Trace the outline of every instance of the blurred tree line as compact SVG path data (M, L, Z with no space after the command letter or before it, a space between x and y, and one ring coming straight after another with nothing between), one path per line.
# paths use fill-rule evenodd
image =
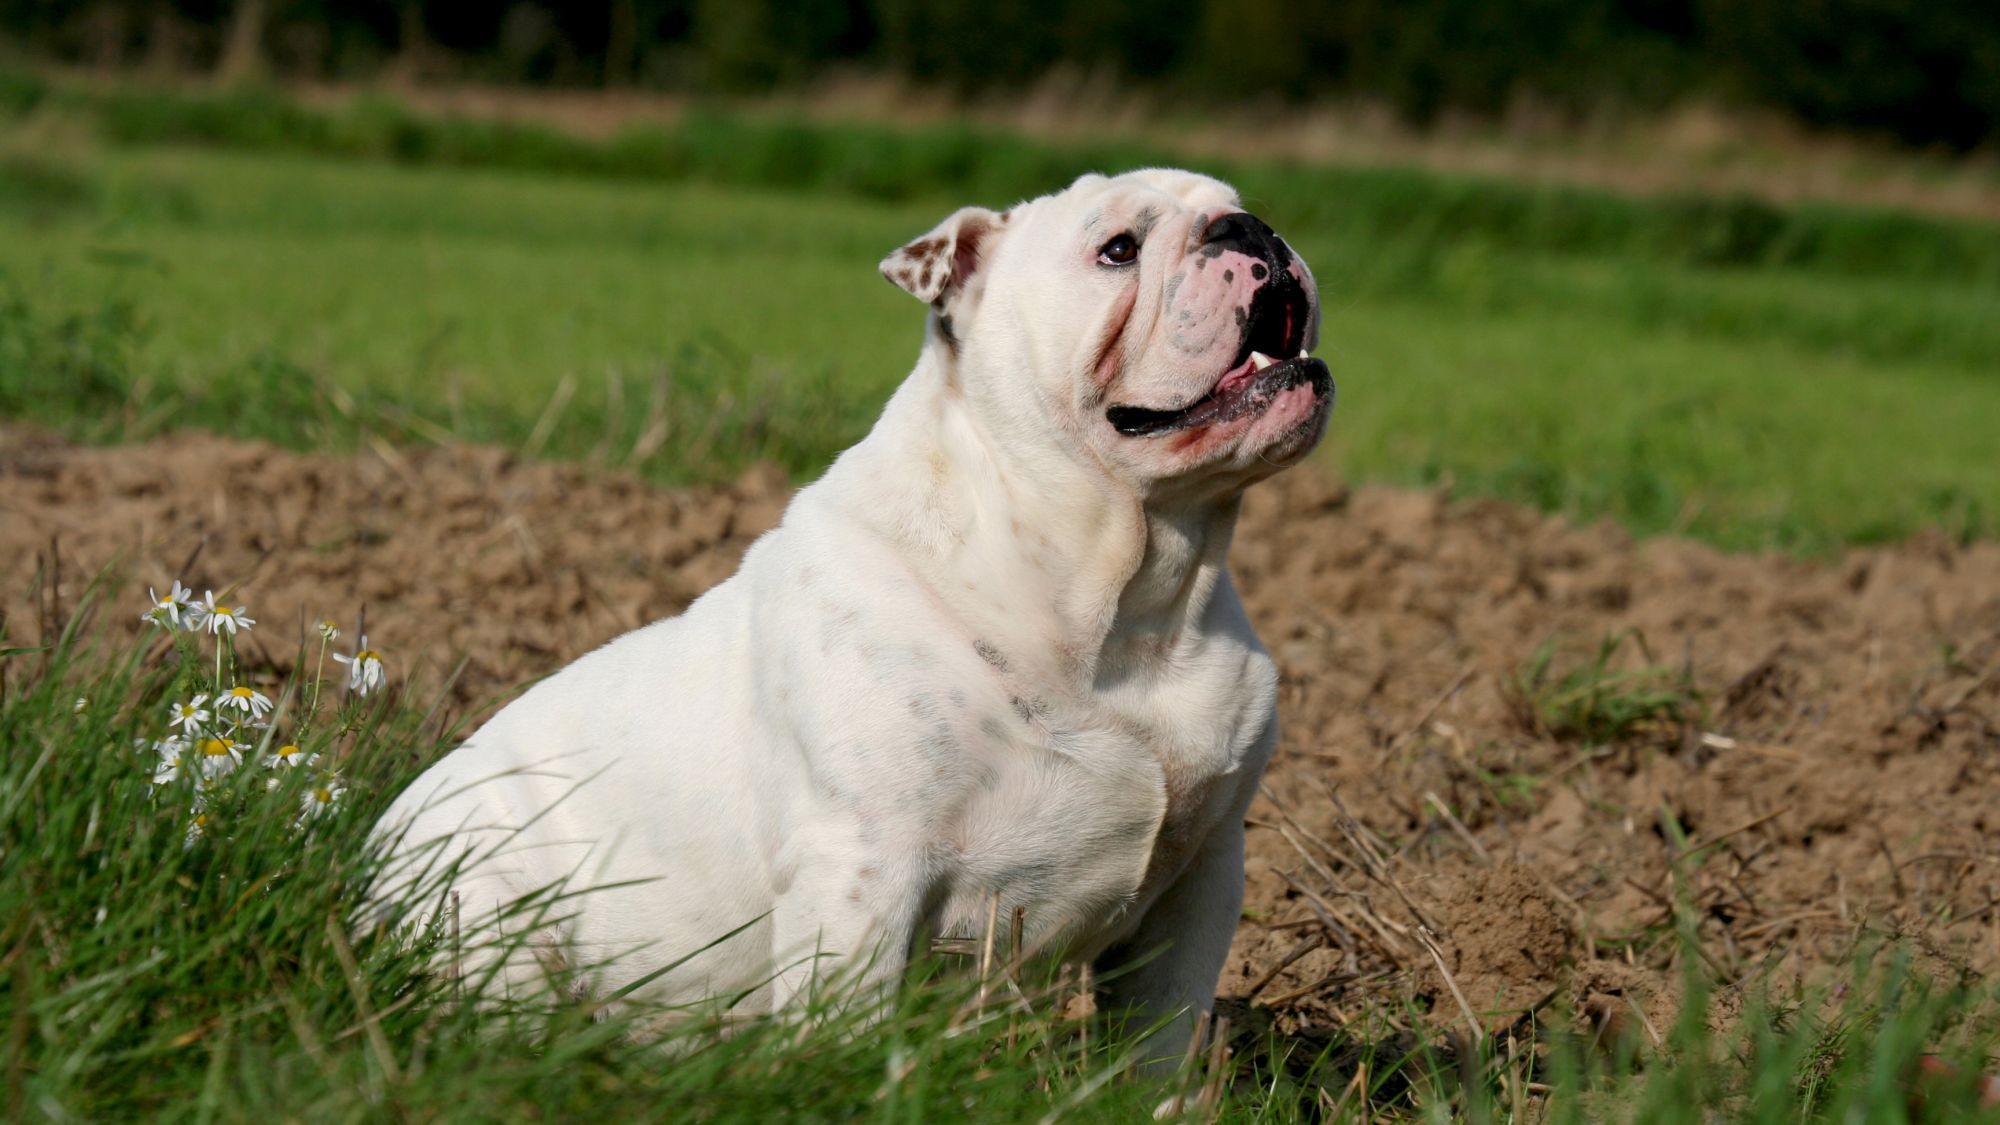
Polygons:
M93 67L215 70L224 77L371 78L386 74L506 83L755 92L811 79L830 68L873 69L963 91L1017 88L1059 67L1117 75L1175 99L1218 102L1334 96L1381 99L1419 126L1449 111L1498 115L1522 98L1573 113L1655 109L1695 96L1779 109L1812 124L1888 134L1908 143L1976 147L2000 119L2000 0L1137 0L523 0L479 5L405 0L0 0L0 37L16 51Z

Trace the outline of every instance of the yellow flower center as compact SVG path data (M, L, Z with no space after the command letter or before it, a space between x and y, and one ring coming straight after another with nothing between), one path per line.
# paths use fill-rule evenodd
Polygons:
M207 739L202 744L202 753L207 756L227 756L234 745L233 740L223 739Z
M364 649L357 652L355 659L357 663L365 663L370 661L379 662L381 658L378 653L373 650Z
M238 698L249 699L254 698L254 691L244 686L238 686L231 689L229 694Z
M301 753L300 746L287 744L289 745L282 746L277 750L276 755L281 758L289 758L294 757Z

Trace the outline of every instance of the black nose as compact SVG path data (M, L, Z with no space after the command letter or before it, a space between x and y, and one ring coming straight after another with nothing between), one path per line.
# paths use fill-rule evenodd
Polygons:
M1268 225L1253 215L1241 211L1217 216L1203 230L1201 240L1204 249L1214 248L1211 252L1233 249L1280 267L1289 262L1290 255L1282 240Z

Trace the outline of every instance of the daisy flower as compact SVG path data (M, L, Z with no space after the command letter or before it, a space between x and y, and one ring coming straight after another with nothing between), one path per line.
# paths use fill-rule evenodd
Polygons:
M196 696L188 701L171 705L172 718L169 726L184 727L183 733L191 736L199 732L210 718L210 712L204 707L208 697L205 693Z
M211 821L209 814L205 811L197 811L190 821L186 833L184 847L192 847L195 841L205 836Z
M186 747L182 740L174 736L152 744L160 756L152 777L152 784L156 786L164 785L174 782L180 776Z
M236 740L218 736L201 739L195 747L203 778L217 778L226 776L241 765L243 754L241 746Z
M175 580L168 595L164 597L158 595L156 588L150 587L148 591L152 606L141 619L171 630L190 629L198 627L200 622L199 612L201 607L192 600L192 592Z
M368 647L368 640L365 634L360 637L356 653L351 656L335 653L332 658L337 662L350 667L349 689L362 696L366 696L383 685L385 678L381 655Z
M348 790L337 777L329 777L312 785L301 797L301 809L299 819L302 824L332 810Z
M199 606L209 632L219 634L226 631L233 636L240 630L246 630L255 625L255 620L247 615L247 607L240 606L232 607L215 602L214 592L210 590L206 594L203 605Z
M246 719L253 722L262 719L272 708L272 701L265 695L247 686L239 685L217 694L217 709L232 709L242 712Z
M323 619L317 623L316 630L323 642L330 642L338 638L339 632L335 621L331 619Z
M316 754L307 755L298 744L285 744L274 749L263 758L262 763L266 768L312 766L318 762L320 756Z

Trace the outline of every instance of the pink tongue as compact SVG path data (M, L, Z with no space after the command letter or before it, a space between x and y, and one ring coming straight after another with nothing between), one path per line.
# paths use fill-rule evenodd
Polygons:
M1243 365L1228 372L1218 383L1212 393L1219 396L1250 380L1255 375L1255 364L1247 359Z

